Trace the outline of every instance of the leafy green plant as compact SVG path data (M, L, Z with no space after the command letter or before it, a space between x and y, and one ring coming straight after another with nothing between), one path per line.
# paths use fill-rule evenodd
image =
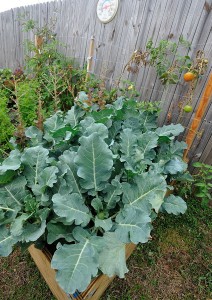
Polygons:
M197 162L193 164L194 167L198 169L198 170L197 174L193 175L194 181L193 185L196 187L195 190L195 196L201 199L203 201L201 202L203 206L208 205L209 202L212 198L211 194L212 184L212 166L210 165L205 164L203 163Z
M180 74L185 70L188 71L192 66L190 57L187 55L181 55L179 49L182 46L188 50L189 50L190 46L189 42L180 37L178 42L172 42L168 40L160 40L157 46L153 46L153 42L151 39L147 42L145 52L141 49L134 51L126 65L124 67L118 81L118 87L125 71L134 74L139 72L139 68L148 66L149 65L155 67L157 74L163 85L172 84L178 84ZM207 60L204 60L204 65L207 65Z
M55 111L60 110L66 111L71 108L81 86L85 80L86 71L78 68L73 60L67 58L59 52L57 48L59 44L53 32L53 25L51 24L50 29L48 24L41 28L32 20L21 19L25 31L30 31L39 36L42 42L40 45L36 45L31 41L26 41L26 48L25 65L23 68L19 67L13 72L9 69L4 69L0 70L0 92L3 91L4 95L4 107L1 111L2 120L8 124L10 121L10 126L6 125L7 129L2 125L2 133L0 136L0 143L3 148L8 149L8 139L12 134L16 134L19 138L21 144L25 143L24 134L24 127L36 124L41 129L43 125L43 121ZM9 100L5 101L5 96Z
M10 82L12 74L12 73L11 69L7 68L3 69L0 69L0 89L3 89L4 91L5 87L10 87L10 89L13 85L11 81Z
M121 80L121 81L118 86L118 93L119 93L126 98L133 100L131 99L137 99L140 95L140 94L136 88L134 83L132 81L128 80ZM121 86L119 86L120 84L121 82Z
M14 127L11 121L9 114L8 103L9 101L7 93L5 90L0 90L0 118L1 122L0 131L0 140L1 156L3 153L1 152L7 151L5 150L11 149L11 144L10 146L9 141L12 136L14 131Z
M176 215L186 212L186 203L178 196L166 196L167 189L171 189L170 182L185 172L187 165L182 159L185 143L173 140L185 129L180 125L170 125L157 128L156 121L158 115L154 112L146 112L134 101L127 101L122 96L112 104L108 104L104 110L97 111L91 107L86 111L75 105L65 114L58 112L44 122L43 132L32 126L26 129L25 134L28 140L28 146L20 151L17 146L1 164L0 169L0 178L9 176L9 172L13 173L8 183L0 186L0 256L7 256L12 252L14 245L28 246L33 243L38 247L49 244L54 250L51 266L58 271L56 278L62 288L68 293L74 293L76 289L83 291L89 283L100 271L110 276L117 275L122 278L127 271L125 259L125 244L132 242L136 244L148 242L154 220L159 212L167 212Z
M141 108L145 111L152 113L159 113L161 109L160 106L160 101L156 101L152 102L148 101L140 101L142 102L138 102L138 106Z
M198 162L197 162L193 164L193 167L197 168L192 176L186 173L184 174L182 178L178 178L179 181L175 187L178 194L183 197L187 199L192 198L196 199L197 198L201 199L201 204L203 208L207 207L209 203L212 198L211 196L212 184L212 168L210 165Z
M149 40L146 47L148 53L149 61L150 65L154 66L161 81L163 85L170 84L176 84L179 80L179 75L183 70L187 70L191 65L191 58L187 55L183 56L178 53L178 47L182 46L189 48L190 44L182 38L180 38L178 43L165 40L160 41L157 47L154 47L152 40Z
M38 92L39 84L37 80L25 80L25 81L17 83L17 91L16 98L17 96L19 100L20 110L21 116L25 126L29 126L33 124L37 117L38 97Z

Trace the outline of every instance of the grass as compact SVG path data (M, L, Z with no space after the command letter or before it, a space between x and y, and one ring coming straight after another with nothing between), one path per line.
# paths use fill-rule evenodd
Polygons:
M117 279L111 285L101 300L115 300L119 299L124 300L176 300L182 299L185 300L191 300L195 299L202 300L211 300L212 296L212 246L211 242L212 238L212 225L211 208L201 208L198 201L190 200L188 203L188 209L185 215L176 217L171 215L161 215L155 223L155 229L152 233L152 241L147 244L139 245L137 249L129 259L128 264L130 272L126 276L125 280Z
M41 276L30 256L27 252L23 253L17 250L7 258L0 258L0 300L48 300L55 300L51 292Z
M208 300L212 299L212 235L211 231L212 227L211 207L202 209L198 201L192 200L188 200L188 212L182 216L161 215L155 222L155 228L152 234L152 241L147 244L139 245L128 261L129 272L124 279L116 278L101 299L106 300L176 300L180 299L187 300ZM27 253L22 254L17 250L8 258L0 258L0 300L55 300L44 281Z

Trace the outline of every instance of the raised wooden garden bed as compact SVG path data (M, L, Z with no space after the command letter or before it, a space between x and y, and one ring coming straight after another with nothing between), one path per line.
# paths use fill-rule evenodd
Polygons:
M59 300L66 300L70 299L81 300L87 299L94 300L98 300L116 276L110 277L105 275L101 275L95 278L89 285L85 291L81 293L77 291L72 295L68 295L62 290L58 284L55 279L56 271L51 268L51 260L52 256L48 249L41 250L37 249L33 245L28 248L30 254L49 287L55 297ZM136 247L136 245L131 243L126 245L126 260L130 256Z
M51 263L52 255L47 249L41 250L36 249L33 245L29 247L29 251L35 263L43 276L45 280L55 297L59 300L66 300L71 299L82 300L86 299L95 300L101 299L100 298L109 285L113 280L116 277L114 276L110 278L105 275L101 275L95 278L89 285L85 291L81 293L77 291L71 295L66 294L59 286L55 279L56 271L51 268ZM212 94L212 74L210 77L196 113L195 117L190 127L187 135L186 140L188 147L184 154L184 160L188 161L187 155L193 143L194 137L195 137L206 108L208 106L209 100ZM130 256L136 247L136 245L131 243L126 245L126 259ZM173 192L168 190L166 196ZM83 274L80 275L83 276Z

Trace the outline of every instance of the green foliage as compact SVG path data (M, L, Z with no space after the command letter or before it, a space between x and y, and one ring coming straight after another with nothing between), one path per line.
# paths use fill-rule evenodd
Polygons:
M173 213L173 214L177 215L181 213L185 213L187 208L186 204L180 197L172 195L168 196L170 197L165 198L165 200L162 206L162 209L164 209L169 213Z
M211 194L212 184L212 166L203 163L197 162L192 165L198 170L196 175L193 176L194 180L193 184L195 187L195 195L202 200L201 203L203 206L207 206L209 202L212 198Z
M0 85L1 109L0 111L2 124L0 131L0 143L2 150L8 150L10 146L9 143L9 138L14 134L19 137L19 142L22 147L25 141L24 132L25 127L37 124L38 128L42 129L44 119L58 110L66 111L71 108L80 88L85 82L86 71L78 68L73 60L67 58L58 51L59 42L56 40L55 35L52 31L53 27L48 28L48 24L41 28L32 20L27 20L21 19L25 31L33 31L41 40L41 44L36 46L30 41L26 41L26 51L24 72L20 67L13 72L9 69L0 70ZM92 80L89 80L86 84L87 91L90 85L92 85ZM17 129L15 133L15 126Z
M28 138L28 145L21 150L15 149L10 154L0 165L0 175L4 175L13 170L13 177L9 178L9 183L3 182L0 188L0 223L1 229L0 254L4 256L8 255L16 244L24 246L34 243L39 246L43 243L53 244L56 250L52 260L52 267L57 269L57 279L62 288L68 293L74 293L75 289L84 290L92 278L100 270L110 276L117 274L122 278L127 271L125 260L125 244L130 242L137 243L146 243L150 238L152 227L152 222L159 212L166 211L174 214L185 213L186 205L180 197L174 197L164 198L170 182L177 176L185 172L187 165L182 162L183 144L174 141L174 137L183 131L182 125L172 125L157 128L156 123L157 113L143 111L135 102L119 98L112 104L108 104L104 110L96 111L91 106L88 113L75 105L66 113L58 112L44 122L44 132L34 127L30 127L25 131ZM164 160L163 153L164 148L168 154ZM174 161L172 168L166 167ZM79 273L84 273L79 279ZM143 117L145 113L145 123Z
M51 30L46 28L40 28L40 32L44 32L40 36L42 42L40 46L36 47L33 43L28 41L26 44L26 51L30 53L33 52L36 54L32 57L31 55L26 55L25 60L25 72L28 77L35 78L39 85L43 106L48 115L60 109L62 110L66 110L70 109L72 105L80 87L85 79L85 71L79 69L73 59L66 58L63 54L58 51L58 46L64 47L66 46L60 44Z
M193 164L193 167L195 167L194 174L192 177L188 174L184 174L184 176L177 176L176 179L180 181L179 182L176 187L176 189L179 195L186 198L199 198L201 201L201 207L206 208L211 200L212 199L211 195L212 183L212 167L209 165L203 163L197 162Z
M146 46L150 60L150 65L155 66L157 74L164 85L169 84L176 84L179 80L179 74L184 70L191 66L191 60L189 56L185 55L186 56L181 56L178 51L178 47L183 46L189 49L190 44L181 37L178 43L165 40L160 41L157 47L154 47L152 40L149 40Z
M129 80L122 80L121 83L121 87L118 88L118 91L122 94L120 95L124 96L125 98L132 99L130 100L138 98L140 95L140 94L137 90L134 83Z
M142 102L138 102L138 106L142 108L145 111L153 113L159 113L161 109L160 106L160 101L148 102L150 101L140 101Z
M7 92L3 90L0 90L0 118L1 122L0 131L0 145L1 151L4 151L10 149L11 145L10 147L9 141L13 134L15 128L11 122L8 106L9 98L8 100Z
M104 81L96 78L93 74L88 74L90 75L87 80L82 80L81 83L79 81L78 88L86 93L86 97L85 102L81 103L80 98L77 99L77 103L81 106L85 108L85 109L91 107L98 107L98 109L104 109L106 104L111 103L112 103L116 100L118 93L118 88L116 87L109 89L106 86Z
M23 121L25 126L30 126L34 124L34 122L37 118L38 97L38 91L39 85L38 81L34 80L25 80L25 81L17 83L17 87L16 96L18 98L20 110L21 117Z
M12 74L12 71L10 69L6 68L4 69L0 69L0 89L6 90L5 89L5 87L8 87L12 85L12 83L10 82Z

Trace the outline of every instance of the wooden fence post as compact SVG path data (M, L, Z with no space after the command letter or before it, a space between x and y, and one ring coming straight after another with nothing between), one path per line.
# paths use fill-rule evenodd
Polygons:
M89 52L87 60L87 68L86 81L87 81L90 75L90 73L92 69L93 62L94 48L94 36L92 36L90 42L89 48Z
M183 157L185 161L188 161L187 155L192 145L196 135L198 129L200 125L201 120L205 113L206 109L208 106L210 99L212 95L212 73L211 73L208 81L198 107L196 111L195 115L192 122L187 134L186 138L186 142L188 146L188 147L184 152L184 157Z

